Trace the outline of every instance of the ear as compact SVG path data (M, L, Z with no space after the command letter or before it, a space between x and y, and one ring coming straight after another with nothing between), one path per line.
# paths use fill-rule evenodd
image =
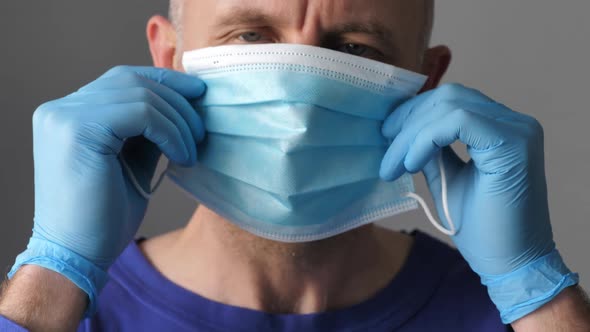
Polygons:
M161 16L157 15L150 18L147 24L146 32L154 67L173 69L176 69L176 52L177 38L176 31L169 20Z
M422 71L423 74L428 76L428 78L420 93L434 89L438 86L442 78L446 72L450 64L452 57L450 49L446 46L437 46L426 50Z

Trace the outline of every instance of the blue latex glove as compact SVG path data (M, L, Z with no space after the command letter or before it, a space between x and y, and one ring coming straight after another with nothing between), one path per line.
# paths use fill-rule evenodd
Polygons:
M458 230L452 238L458 249L488 289L490 296L500 311L504 322L509 323L531 312L553 298L564 288L577 283L577 276L567 269L555 248L549 216L544 166L543 130L538 121L527 115L515 112L487 97L478 91L456 84L450 84L419 95L400 106L385 120L382 133L393 140L382 162L380 174L383 179L392 180L407 172L415 173L423 171L444 225L449 226L443 212L439 161L443 164L446 175L449 213ZM458 140L466 145L472 160L465 163L448 146Z
M10 273L9 278L24 264L35 264L61 273L85 291L89 297L87 316L94 312L96 297L107 280L106 271L133 238L145 214L148 200L135 189L126 170L132 171L139 185L149 192L151 180L162 151L171 161L189 166L196 162L196 143L204 137L203 124L188 100L199 97L205 90L204 82L182 73L151 67L115 67L98 79L70 95L44 104L37 109L33 117L35 184L35 212L33 232L26 251L19 255ZM127 168L123 168L121 159L125 159Z

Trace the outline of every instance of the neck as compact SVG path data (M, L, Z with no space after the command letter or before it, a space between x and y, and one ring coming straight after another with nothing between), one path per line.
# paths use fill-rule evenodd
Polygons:
M165 250L149 250L149 244L143 248L156 267L174 282L209 299L228 304L273 313L312 313L343 308L365 301L387 285L400 269L411 247L411 237L370 225L365 226L325 240L303 243L283 243L264 239L243 231L205 207L199 207L186 228L172 234L167 240L153 241L154 248L159 247Z

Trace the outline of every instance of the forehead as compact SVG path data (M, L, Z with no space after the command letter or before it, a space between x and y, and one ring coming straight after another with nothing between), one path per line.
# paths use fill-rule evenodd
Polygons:
M422 7L422 0L246 0L185 0L185 7L182 23L188 28L197 26L201 29L211 29L218 21L240 13L259 13L272 18L276 23L288 28L303 29L329 29L333 26L352 22L357 23L369 23L384 26L399 38L417 38L423 26L424 14Z
M225 13L243 9L250 9L285 18L302 23L306 20L320 19L325 22L334 21L356 19L377 19L400 18L405 17L412 8L416 8L415 3L420 2L415 0L296 0L250 0L246 1L240 0L187 0L194 6L204 5L206 3L215 8L218 13Z

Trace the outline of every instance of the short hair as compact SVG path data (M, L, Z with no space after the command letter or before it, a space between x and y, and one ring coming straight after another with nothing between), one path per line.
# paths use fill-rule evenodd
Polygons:
M180 28L181 30L181 18L183 10L184 1L182 0L170 0L169 5L169 9L168 16L175 29L179 30Z

